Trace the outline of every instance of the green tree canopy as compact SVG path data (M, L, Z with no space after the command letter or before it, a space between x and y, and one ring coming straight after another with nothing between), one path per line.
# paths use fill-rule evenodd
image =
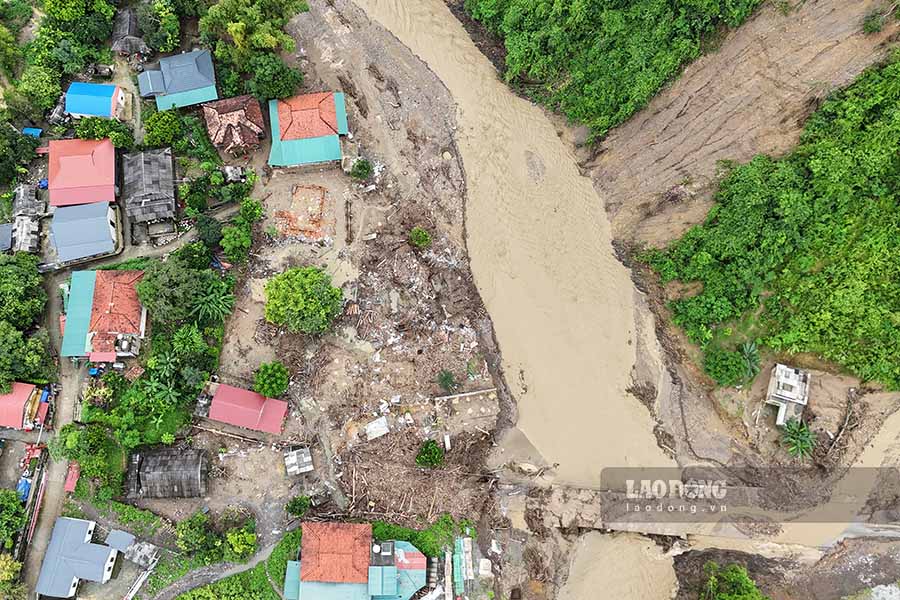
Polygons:
M5 321L0 321L0 393L9 393L11 382L16 381L39 383L47 383L52 375L53 367L49 351L49 338L44 330L28 336Z
M723 568L714 562L707 562L703 569L707 580L697 600L770 600L758 588L744 567L736 564L730 564Z
M0 185L9 185L16 177L20 169L24 169L30 160L34 158L36 149L39 143L37 139L22 134L10 127L1 127L0 132Z
M146 307L154 323L166 330L172 330L191 321L194 309L211 289L219 285L220 279L216 273L208 269L199 270L190 268L184 261L171 256L168 261L151 263L145 271L145 275L137 285L137 292L142 304Z
M144 139L144 144L149 147L164 147L172 145L184 135L184 130L182 120L176 111L159 111L149 116L144 123L145 134Z
M256 392L270 398L277 398L283 395L287 390L289 383L289 373L284 364L279 361L273 361L273 362L261 364L255 375L255 384L254 388Z
M26 523L26 515L25 508L19 500L18 496L15 490L3 489L0 492L0 540L2 540L3 548L8 551L12 549L15 536L18 532Z
M271 279L265 286L266 305L265 314L267 320L278 325L285 326L292 332L319 333L329 330L334 319L341 313L343 297L341 289L332 287L330 276L317 267L292 268Z
M199 29L202 39L213 48L218 59L235 66L248 65L252 56L261 51L294 51L295 41L282 30L289 19L299 12L307 9L306 1L302 0L218 0L199 21Z
M251 77L246 84L247 92L253 95L261 101L285 98L294 94L304 79L300 70L288 66L278 55L266 53L254 56L250 62Z
M59 76L50 69L37 65L29 65L24 71L17 87L18 91L31 101L34 105L43 110L53 108L62 93Z
M115 147L127 150L134 146L134 138L130 126L123 122L113 119L109 119L97 117L86 117L79 120L75 126L75 132L77 137L81 139L100 139L109 138Z
M37 268L38 260L36 256L24 253L18 253L14 255L0 255L0 319L7 322L17 328L25 330L31 327L39 318L47 301L47 296L42 286L42 278Z

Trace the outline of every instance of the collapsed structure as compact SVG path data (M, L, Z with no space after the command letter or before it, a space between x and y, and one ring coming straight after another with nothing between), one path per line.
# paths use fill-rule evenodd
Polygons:
M258 101L253 96L244 95L204 104L202 108L210 140L215 147L227 153L237 156L256 150L265 134L263 115Z

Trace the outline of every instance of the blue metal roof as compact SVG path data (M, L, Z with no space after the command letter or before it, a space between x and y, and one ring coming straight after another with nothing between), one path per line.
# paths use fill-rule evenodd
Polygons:
M103 201L98 203L60 207L55 210L51 225L51 241L56 250L60 262L67 262L96 255L112 252L115 248L115 242L108 218L109 212L109 205Z
M69 293L66 304L66 319L60 355L64 357L81 357L88 354L87 345L87 338L90 324L96 278L96 271L77 271L72 274Z
M107 117L113 116L113 99L116 89L115 85L84 82L72 82L69 87L65 97L65 112L72 114Z

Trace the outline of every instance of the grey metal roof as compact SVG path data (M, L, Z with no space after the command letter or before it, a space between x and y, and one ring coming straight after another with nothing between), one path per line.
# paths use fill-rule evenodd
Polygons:
M55 597L66 598L73 596L72 585L77 578L97 582L103 581L107 561L115 550L107 546L91 543L90 538L95 522L85 520L61 517L56 520L43 561L36 588L38 594Z
M106 545L116 549L123 553L127 551L129 547L133 544L136 539L134 535L125 531L114 529L109 532L105 541Z
M139 36L138 25L138 20L135 11L131 8L120 8L116 13L114 22L114 26L111 38L114 42L122 39L128 36Z
M143 38L136 36L126 36L112 42L111 49L116 52L128 55L138 54L149 55L152 51Z
M121 197L127 214L134 222L144 222L161 219L173 218L175 214L175 201L174 172L171 148L166 148L129 154L123 157L123 189Z
M60 207L55 210L51 226L51 241L56 250L60 263L114 251L115 244L108 219L109 205L102 202L90 204Z
M15 188L13 200L13 216L34 216L43 214L45 211L45 203L37 197L37 188L33 185L21 184Z
M159 62L164 81L165 95L198 89L215 85L215 78L211 53L207 50L196 50L191 52L161 58Z
M140 497L151 498L198 497L206 494L209 465L206 453L198 449L183 450L168 448L134 452L129 462L126 487L128 496L132 498Z
M166 93L164 79L160 70L145 70L139 74L138 78L139 92L142 97L158 95Z
M9 251L12 247L12 237L13 223L4 223L0 225L0 252L4 252Z
M16 216L13 226L12 241L13 245L12 252L21 252L38 253L40 250L40 219L36 216Z

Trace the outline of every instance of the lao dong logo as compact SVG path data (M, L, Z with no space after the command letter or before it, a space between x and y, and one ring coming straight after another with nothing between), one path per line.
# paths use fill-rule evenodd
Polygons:
M677 480L647 479L637 480L629 478L626 482L626 498L632 500L653 500L674 499L694 501L703 500L723 500L727 494L727 484L725 480L702 480L690 479L686 481Z

